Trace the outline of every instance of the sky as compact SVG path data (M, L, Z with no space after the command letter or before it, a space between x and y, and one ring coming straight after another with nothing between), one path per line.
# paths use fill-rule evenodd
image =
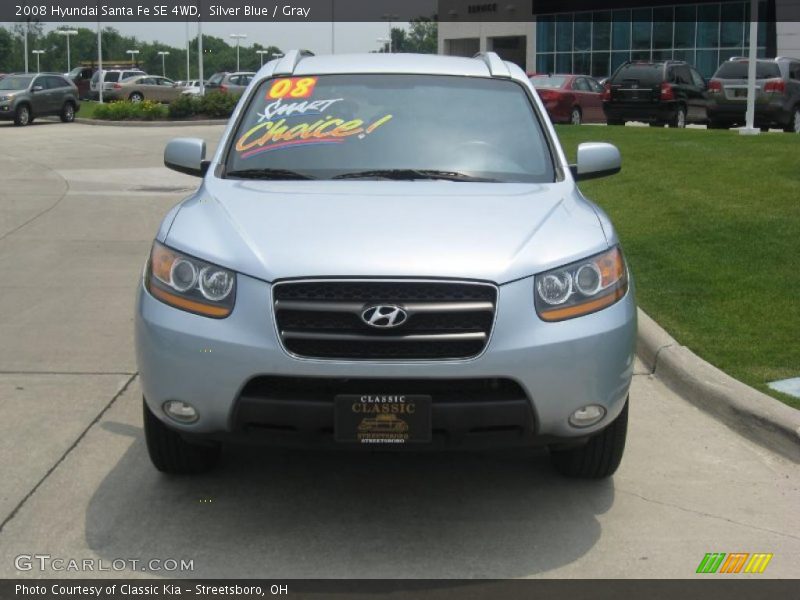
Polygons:
M203 33L223 38L231 44L234 42L227 35L234 33L248 34L248 38L241 42L244 47L257 42L265 46L273 45L285 50L296 48L308 49L317 54L331 54L331 23L319 22L287 23L244 22L240 23L215 22L203 24ZM334 23L336 53L365 52L376 50L382 45L376 38L388 38L389 26L388 22L345 23ZM185 46L186 36L186 28L184 23L162 23L117 22L108 24L124 35L132 35L144 41L159 41L172 46L181 47ZM95 28L94 23L49 23L44 26L46 31L67 26ZM190 34L193 38L197 33L197 24L190 24ZM407 27L407 23L394 23L394 27ZM6 27L11 24L3 23Z

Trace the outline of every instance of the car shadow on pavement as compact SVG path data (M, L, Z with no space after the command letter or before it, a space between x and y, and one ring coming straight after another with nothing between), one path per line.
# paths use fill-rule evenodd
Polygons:
M597 517L614 504L613 481L566 480L552 471L546 454L529 452L443 453L332 452L227 446L218 469L209 474L191 477L168 477L151 467L141 431L126 424L104 423L104 430L137 438L95 492L87 508L85 537L89 548L108 561L120 558L193 560L194 571L151 574L174 577L389 578L503 578L535 575L575 561L593 547L602 532Z

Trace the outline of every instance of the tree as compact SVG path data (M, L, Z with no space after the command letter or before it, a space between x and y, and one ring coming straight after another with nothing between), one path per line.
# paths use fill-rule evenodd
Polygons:
M409 52L436 54L438 50L438 25L437 20L423 17L419 17L410 21L410 29L406 37L410 48L414 48Z
M400 28L392 28L391 33L391 51L397 53L413 53L436 54L438 49L438 24L436 20L424 17L417 17L409 22L410 27L408 31ZM380 52L389 52L389 44L386 42Z
M11 34L7 29L0 27L0 72L8 72L14 70L12 63L12 56L14 45L14 40Z

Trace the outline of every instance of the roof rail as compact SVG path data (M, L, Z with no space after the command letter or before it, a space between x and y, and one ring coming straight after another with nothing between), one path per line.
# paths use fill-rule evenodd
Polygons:
M314 55L310 50L294 49L286 52L283 58L278 63L273 71L273 75L289 75L293 74L298 64L305 58Z
M499 77L510 78L511 76L509 68L496 52L483 52L475 54L473 58L481 60L486 64L492 77Z

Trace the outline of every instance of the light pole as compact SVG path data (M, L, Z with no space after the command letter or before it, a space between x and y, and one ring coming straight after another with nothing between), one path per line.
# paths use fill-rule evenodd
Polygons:
M73 35L77 35L79 31L73 30L57 30L56 33L66 37L67 59L67 72L71 72L70 42L70 37Z
M385 14L380 18L383 20L388 21L389 29L389 53L393 52L392 41L392 25L393 21L399 20L399 16L396 14Z
M756 66L757 48L758 16L758 2L755 0L751 0L751 6L749 48L746 107L745 118L745 126L739 129L740 135L758 135L761 129L754 127L755 107Z
M128 50L125 52L131 55L131 62L134 63L135 61L135 55L137 55L141 52L138 50ZM138 63L135 65L138 66Z
M98 70L99 82L98 97L99 103L103 103L104 76L102 58L102 33L100 21L98 19L97 28L97 36L98 58Z
M32 50L32 53L36 55L37 63L37 73L41 72L40 67L40 55L46 52L43 50Z
M377 42L381 43L381 52L385 52L386 46L388 43L390 48L391 40L390 38L379 37L381 38L376 38Z
M270 53L270 51L266 50L257 50L256 53L260 55L260 66L263 67L264 59L264 55Z
M165 69L165 56L169 55L171 53L168 51L160 51L157 53L161 56L162 60L162 76L166 78Z
M25 24L24 41L24 69L26 74L29 70L29 64L28 60L29 60L28 44L29 24L27 20Z
M229 34L229 37L236 40L236 49L237 63L236 70L239 71L240 69L240 62L239 58L240 56L239 51L240 45L240 41L248 37L247 34Z
M189 22L187 18L186 27L186 77L187 85L191 78L190 71L190 33Z

